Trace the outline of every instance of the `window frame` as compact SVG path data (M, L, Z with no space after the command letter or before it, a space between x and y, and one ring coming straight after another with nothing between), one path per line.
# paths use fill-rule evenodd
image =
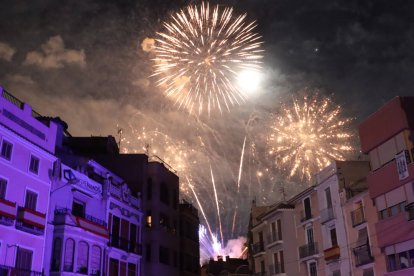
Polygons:
M24 208L31 209L29 210L37 211L38 204L39 198L39 192L27 188L25 191L24 204ZM26 202L28 193L29 192L36 195L36 199L34 208L33 209L31 208L26 206Z
M33 174L38 175L39 175L40 167L40 158L35 155L31 154L30 156L29 163L28 171ZM32 160L37 160L37 163L36 170L32 170Z
M5 139L3 138L1 142L0 151L0 157L7 161L11 162L12 160L13 153L14 143L13 143L7 139ZM3 155L3 148L5 143L9 144L11 146L9 156L8 157Z

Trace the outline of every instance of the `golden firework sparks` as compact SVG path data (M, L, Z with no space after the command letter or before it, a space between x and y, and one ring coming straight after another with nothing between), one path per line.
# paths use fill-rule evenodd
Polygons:
M288 171L290 177L297 176L301 179L310 179L313 175L323 168L329 165L332 160L345 160L345 154L354 151L352 144L352 133L347 129L351 119L345 119L340 117L341 107L333 103L330 98L320 97L317 93L314 97L305 96L300 99L294 99L292 106L283 106L280 113L276 114L271 129L271 133L268 138L269 146L269 154L274 157L276 167L280 169Z
M228 7L220 9L218 5L211 8L209 3L203 2L199 5L190 5L171 16L169 21L163 23L165 31L157 33L156 42L154 48L154 74L157 78L157 85L164 88L166 95L174 99L178 106L186 108L191 112L195 111L200 114L206 110L210 115L211 110L216 109L222 112L224 107L228 110L234 105L244 100L242 90L237 84L238 75L247 70L254 71L260 68L262 54L260 36L253 32L256 26L255 22L246 23L246 14L238 16L233 16L233 9Z

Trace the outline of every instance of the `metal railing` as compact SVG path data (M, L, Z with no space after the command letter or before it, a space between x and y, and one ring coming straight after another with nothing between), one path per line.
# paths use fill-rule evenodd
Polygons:
M55 215L72 215L80 217L85 219L91 222L98 224L102 226L107 227L107 223L106 222L102 220L87 214L85 214L73 213L71 209L67 208L66 208L59 207L55 208Z
M354 227L365 222L365 216L363 207L361 207L351 212L352 226Z
M313 216L311 212L309 212L301 211L301 220L299 221L304 222L308 220L313 218Z
M312 243L306 244L302 246L299 247L299 255L301 259L304 258L314 255L318 254L318 247L316 242L314 242Z
M42 272L33 271L24 269L0 265L0 275L5 276L12 276L16 275L21 276L41 276L43 275Z
M269 267L268 267L270 275L275 275L283 273L285 273L284 268L282 265L283 264L271 264L273 265L269 265Z
M110 235L110 246L118 248L130 253L134 253L138 255L142 255L142 246L141 244L136 242L137 241L133 241L126 239L122 238L118 236Z
M321 223L325 223L335 218L334 208L330 207L322 210L321 211Z
M18 108L23 109L24 103L14 96L5 90L3 88L2 97L4 98L10 102L11 103L18 107Z
M368 244L367 244L365 245L364 245L353 248L353 252L355 256L356 267L357 266L359 266L374 262L374 257L372 256L370 248Z
M261 252L264 252L264 244L261 242L257 242L259 243L252 244L252 252L253 254L257 254Z
M281 241L282 240L279 234L280 233L275 232L277 233L273 233L267 236L267 240L268 244L273 243L279 241Z

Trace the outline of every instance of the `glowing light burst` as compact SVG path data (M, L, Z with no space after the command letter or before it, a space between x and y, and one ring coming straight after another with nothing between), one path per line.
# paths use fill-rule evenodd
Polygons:
M352 134L348 129L351 119L341 118L341 107L333 103L330 98L320 97L317 93L314 97L305 96L301 98L294 99L291 106L283 106L280 112L276 114L271 129L271 133L268 138L269 154L274 157L274 162L277 167L288 172L288 177L298 177L301 179L310 179L314 173L327 166L333 160L345 160L345 154L354 151L352 144Z
M166 95L174 99L178 106L200 114L206 110L210 114L211 110L217 109L221 112L225 108L229 111L231 106L238 104L244 100L243 87L238 86L238 75L247 70L253 72L260 69L262 53L260 36L252 31L256 28L255 22L246 22L246 14L238 16L233 16L233 7L219 8L219 6L210 7L209 2L202 2L200 6L190 5L171 16L169 21L163 23L165 30L156 34L154 49L154 76L158 77L157 85L165 88Z

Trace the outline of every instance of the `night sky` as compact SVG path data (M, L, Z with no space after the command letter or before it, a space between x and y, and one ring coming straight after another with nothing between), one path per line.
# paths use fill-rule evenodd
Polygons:
M118 125L124 129L125 147L142 151L142 143L136 142L133 130L156 128L171 139L195 149L190 159L200 159L191 172L199 188L198 193L209 212L208 218L217 229L217 217L211 204L212 194L209 165L215 174L226 239L245 233L250 199L285 183L275 172L277 185L273 183L258 191L248 172L250 163L246 161L241 195L234 196L234 183L237 178L241 147L245 135L260 148L265 143L254 139L266 123L267 114L275 112L281 103L305 87L318 89L343 107L343 116L352 117L354 129L366 117L396 95L414 96L414 1L365 0L327 1L263 0L213 1L220 4L234 6L236 13L248 12L248 19L257 21L257 31L263 37L265 54L263 69L265 76L263 88L255 97L228 113L197 117L176 109L154 84L154 79L148 77L152 74L151 54L141 50L141 42L161 30L161 23L172 12L190 2L178 0L115 1L8 1L0 0L0 84L17 97L30 104L41 114L60 117L69 124L69 131L74 135L116 135ZM234 210L229 209L235 199L244 205L237 210L237 226L234 232L230 230ZM280 199L279 192L262 199L264 203ZM296 192L298 188L290 183L286 188L288 193ZM309 183L298 183L301 188ZM200 151L200 140L204 145ZM252 127L251 121L258 125Z

